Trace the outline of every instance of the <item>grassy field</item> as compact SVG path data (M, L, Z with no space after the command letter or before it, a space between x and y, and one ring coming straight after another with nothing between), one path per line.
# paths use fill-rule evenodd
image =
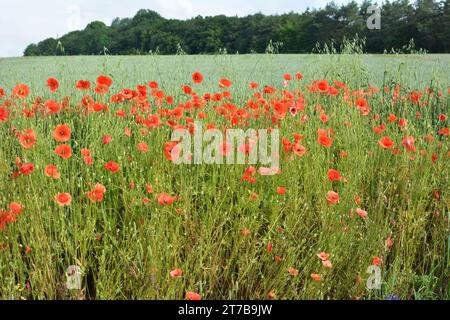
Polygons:
M261 55L4 58L0 62L0 299L240 299L449 299L449 227L450 187L449 111L450 55L272 55ZM203 130L215 127L223 131L231 128L280 129L279 173L265 176L263 164L207 165L177 165L171 161L168 146L175 128L193 128L192 120L202 121ZM71 275L68 266L78 266L81 271L79 289L70 289ZM89 90L75 88L79 80L90 81ZM199 71L205 79L197 84L191 75ZM46 80L50 78L58 80L53 93Z

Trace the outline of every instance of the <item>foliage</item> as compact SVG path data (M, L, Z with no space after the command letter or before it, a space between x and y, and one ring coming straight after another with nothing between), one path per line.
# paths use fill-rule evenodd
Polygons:
M367 8L375 2L365 0L359 5L355 1L339 6L332 2L321 9L307 10L302 13L291 12L286 14L269 16L259 13L243 17L227 17L223 15L208 17L198 16L185 21L164 18L154 11L141 9L133 18L114 19L110 27L99 21L90 23L84 30L71 32L56 40L51 38L36 44L29 45L24 52L24 56L55 55L58 39L62 44L66 55L97 55L102 53L104 47L108 48L110 54L145 54L157 51L161 54L176 54L181 49L188 54L216 53L224 48L231 53L264 53L269 43L284 43L279 49L279 53L310 53L317 44L330 46L333 42L338 48L345 38L351 39L358 35L366 40L366 52L373 53L399 51L413 39L417 47L432 52L450 52L450 0L441 1L431 0L418 0L414 5L407 0L385 1L381 7L381 30L369 30L366 25L368 17Z

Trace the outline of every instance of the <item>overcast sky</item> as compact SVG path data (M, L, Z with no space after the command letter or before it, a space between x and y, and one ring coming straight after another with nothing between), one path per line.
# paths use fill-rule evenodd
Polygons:
M258 12L266 14L284 13L289 11L302 12L308 7L313 8L324 7L329 0L201 0L65 0L0 0L0 57L13 56L21 56L27 45L31 43L36 43L48 37L59 37L70 31L83 29L90 22L97 20L104 21L108 26L115 17L132 17L140 9L150 9L160 13L163 17L184 19L199 15L216 15L221 14L242 16ZM338 4L350 2L345 0L334 0Z

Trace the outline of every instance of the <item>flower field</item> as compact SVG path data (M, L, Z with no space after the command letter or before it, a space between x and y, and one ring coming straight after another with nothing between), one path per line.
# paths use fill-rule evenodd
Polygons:
M449 140L450 55L391 56L387 55L265 55L105 57L0 58L0 299L440 299L450 299L449 268L450 147ZM181 141L171 139L176 130L192 134L213 130L225 134L232 129L279 132L279 139L270 141L276 165L259 162L229 163L221 161L233 150L247 157L261 138L260 134L235 146L227 139L222 140L215 154L216 163L191 163L197 151L180 146Z

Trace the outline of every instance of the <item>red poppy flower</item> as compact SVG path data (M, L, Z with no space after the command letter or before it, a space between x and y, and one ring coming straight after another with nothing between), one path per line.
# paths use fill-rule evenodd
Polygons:
M328 176L328 180L331 181L336 181L340 180L341 176L340 177L340 173L339 171L334 169L330 169L327 174Z
M415 152L416 150L414 143L415 145L415 140L414 138L410 136L406 136L402 141L402 145L406 148L408 152Z
M227 88L231 87L232 83L231 81L225 78L221 79L220 82L219 87L223 88Z
M27 129L29 130L25 130L22 134L21 132L19 136L19 141L21 145L24 149L29 149L33 147L35 145L36 141L35 131L32 129Z
M186 295L186 300L201 300L201 298L200 294L199 294L195 292L187 292Z
M359 208L358 208L355 210L358 215L363 218L367 216L368 214L367 212Z
M177 199L177 197L173 197L166 193L161 193L157 195L157 200L160 205L170 205L174 203Z
M147 153L149 150L149 148L147 144L145 143L139 143L138 146L138 151L142 153Z
M65 124L61 125L58 125L52 133L53 138L58 142L67 142L69 139L70 141L71 134L71 130L69 126Z
M271 300L276 299L276 294L274 290L270 290L272 291L269 291L268 296L269 300L270 298Z
M19 215L22 211L25 208L21 204L16 202L12 202L11 204L10 202L9 208L12 214L13 213L15 215Z
M49 78L47 81L47 86L50 88L51 92L56 92L57 88L58 90L59 84L58 82L57 79L53 78Z
M109 162L103 167L107 170L114 173L119 171L120 169L119 165L117 164L119 163L113 162Z
M357 107L361 109L362 108L366 108L367 106L367 101L363 98L358 98L355 103Z
M72 198L70 194L68 193L63 193L55 195L55 199L57 203L61 206L68 206L71 204L72 200Z
M324 260L323 262L322 260L322 265L327 268L331 268L332 267L332 263L328 260Z
M76 88L80 90L89 90L90 88L90 82L85 80L79 80L76 85Z
M58 170L57 166L53 165L49 165L45 167L44 172L47 177L50 177L54 179L58 179L60 178L60 174Z
M9 111L1 107L0 108L0 122L6 122L8 120L9 112Z
M328 90L329 86L327 81L325 80L323 80L317 83L317 89L321 92L328 92Z
M393 122L397 120L397 118L394 114L390 114L388 118L386 119L390 122Z
M330 258L330 254L325 252L322 252L316 255L320 258L318 259L321 259L323 261L328 260Z
M16 98L24 99L28 97L29 95L29 88L27 85L23 84L18 84L20 85L15 86L12 92L12 96Z
M180 269L175 269L169 272L170 276L170 277L175 278L181 277L183 275L183 271Z
M113 138L109 135L105 135L102 137L102 141L103 145L107 145L107 144L111 143L112 139Z
M340 198L338 193L337 193L333 191L328 191L326 197L328 203L332 204L336 204L338 203Z
M20 174L27 175L31 174L34 170L34 165L31 163L25 163L27 164L19 165L19 170Z
M267 246L267 250L269 254L272 253L273 246L272 242L269 241Z
M447 128L441 128L438 132L439 135L448 136L449 136L450 132L450 130L447 126Z
M372 265L379 266L382 262L382 261L378 256L374 256L372 261Z
M166 158L170 161L176 161L179 159L181 151L181 149L178 142L169 142L164 144L164 151Z
M202 83L203 79L203 77L201 73L197 72L196 72L192 75L192 79L194 83L198 84Z
M318 143L323 146L326 147L331 147L332 145L332 139L327 136L321 135L318 138Z
M102 75L97 78L97 83L98 85L102 85L108 87L110 87L112 84L112 79L109 77Z
M321 276L318 274L313 273L313 274L310 275L310 276L314 281L319 282L321 281Z
M65 159L69 159L72 155L72 151L70 146L66 144L62 144L64 145L59 145L55 148L54 152L62 158Z
M106 187L101 184L96 184L94 190L88 192L87 195L89 199L90 199L92 203L99 202L103 201L104 195L104 194L106 191Z
M55 101L51 100L49 100L45 102L44 105L49 113L50 114L57 114L55 113L59 112L60 108L59 104Z
M286 188L282 187L277 187L277 193L280 195L284 195L286 192Z
M394 143L389 136L386 136L384 137L378 141L379 145L383 148L388 149L392 149L394 147Z
M259 86L257 83L253 82L249 84L249 88L253 90L258 88Z
M95 92L98 94L104 94L108 93L109 90L107 86L99 84L98 84L95 89Z
M159 88L158 87L158 83L154 81L153 81L149 83L148 86L153 89Z
M292 149L293 153L297 155L298 156L303 156L306 152L307 151L305 147L299 143L294 143L296 144L292 145Z
M191 94L192 92L192 88L189 86L186 85L182 87L183 92L186 94Z

